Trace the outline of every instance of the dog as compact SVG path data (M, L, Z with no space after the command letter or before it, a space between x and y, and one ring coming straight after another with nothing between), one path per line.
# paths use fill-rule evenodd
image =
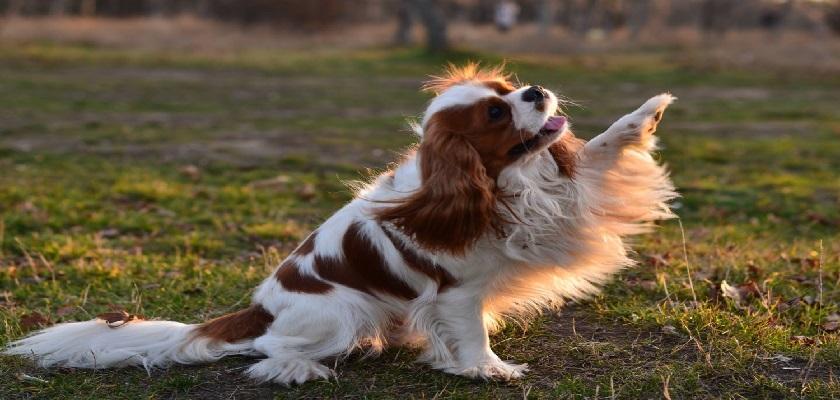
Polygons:
M414 128L421 140L397 165L357 191L355 198L317 228L257 287L249 308L198 324L143 319L124 313L106 313L91 321L58 324L11 343L4 353L31 358L44 367L106 368L136 365L149 368L210 362L233 353L265 357L248 368L247 375L258 381L289 385L332 376L334 372L318 361L363 349L376 353L387 345L421 346L421 361L447 373L488 380L510 380L522 377L528 366L504 361L492 351L488 335L500 328L507 317L522 318L592 294L613 274L633 264L625 237L649 231L653 221L675 217L667 204L677 196L666 169L652 157L658 139L653 135L666 107L675 99L669 93L655 96L587 143L575 137L554 93L536 85L515 86L501 68L484 68L471 64L461 67L450 66L444 75L432 78L424 87L435 95Z

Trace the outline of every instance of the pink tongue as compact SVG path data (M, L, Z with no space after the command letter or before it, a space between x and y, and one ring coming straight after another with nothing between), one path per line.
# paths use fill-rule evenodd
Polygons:
M564 126L566 122L566 118L562 116L551 116L546 122L542 129L549 131L555 131L560 130Z

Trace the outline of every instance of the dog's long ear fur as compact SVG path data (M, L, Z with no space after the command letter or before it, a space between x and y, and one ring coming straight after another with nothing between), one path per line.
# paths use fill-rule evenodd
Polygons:
M484 234L490 231L500 232L500 221L496 205L495 183L486 173L479 154L462 136L439 129L433 120L426 129L418 153L422 179L421 187L414 193L398 201L396 205L383 208L377 212L378 220L391 222L427 249L448 251L453 254L462 254Z

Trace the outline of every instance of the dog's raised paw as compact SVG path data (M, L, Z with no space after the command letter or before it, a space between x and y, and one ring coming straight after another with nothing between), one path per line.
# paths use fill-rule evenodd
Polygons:
M658 124L662 119L665 109L677 99L669 93L664 93L653 97L646 101L641 107L631 114L634 118L635 122L640 129L640 132L643 137L654 133Z
M662 120L665 110L676 98L670 94L665 93L652 97L636 110L631 113L626 115L611 126L610 130L617 136L619 144L623 146L649 143L648 138L655 132L659 122Z

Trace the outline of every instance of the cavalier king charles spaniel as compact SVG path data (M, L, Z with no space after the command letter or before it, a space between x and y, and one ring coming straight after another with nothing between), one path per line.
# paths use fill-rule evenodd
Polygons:
M334 375L320 360L345 355L360 347L377 353L386 345L412 344L423 348L421 360L439 370L472 378L509 380L521 377L528 367L501 360L492 350L488 335L500 328L506 318L520 318L594 293L611 275L632 264L624 237L648 231L652 221L674 217L667 203L677 196L665 168L651 156L657 141L653 134L664 110L675 98L668 94L657 95L586 143L572 134L554 93L539 86L515 86L500 69L483 69L471 64L460 68L450 67L445 76L434 77L424 88L436 94L415 129L421 142L395 166L358 191L354 199L316 229L259 285L248 308L197 325L144 319L124 313L106 313L91 321L59 324L9 344L4 353L29 357L43 366L103 368L137 365L148 368L209 362L231 354L264 356L246 371L254 380L291 384Z

